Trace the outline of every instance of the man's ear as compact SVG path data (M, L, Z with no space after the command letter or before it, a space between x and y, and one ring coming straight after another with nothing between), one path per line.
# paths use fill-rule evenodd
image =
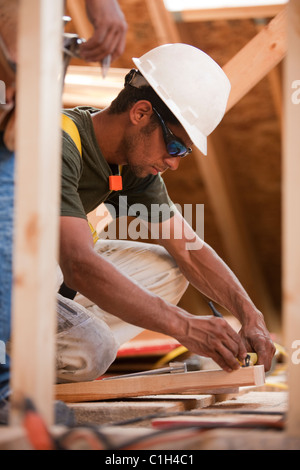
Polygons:
M145 123L146 125L146 121L148 122L152 114L153 110L151 102L150 102L146 100L139 100L131 107L129 113L129 117L132 123L136 125L141 123Z

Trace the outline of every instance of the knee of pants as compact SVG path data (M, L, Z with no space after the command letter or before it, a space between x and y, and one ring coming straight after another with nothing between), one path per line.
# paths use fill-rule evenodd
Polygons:
M168 252L165 248L159 245L123 240L99 240L95 246L96 251L101 255L109 259L118 269L134 279L136 282L157 295L174 304L178 303L188 286L188 282L182 273L173 257Z
M104 374L116 357L117 351L119 347L109 327L102 321L96 318L90 318L79 325L73 327L68 330L58 333L57 338L57 383L69 382L90 381L95 379Z

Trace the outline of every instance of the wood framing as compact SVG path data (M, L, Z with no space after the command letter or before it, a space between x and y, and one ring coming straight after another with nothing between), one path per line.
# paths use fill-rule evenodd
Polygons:
M48 423L52 422L53 392L55 351L54 346L54 336L56 329L56 311L55 296L59 201L60 175L60 134L61 86L62 68L61 51L63 2L59 0L20 0L19 14L17 98L17 146L14 262L12 369L11 387L13 391L12 403L15 404L19 397L29 397ZM11 417L14 424L19 420L18 410L14 409Z
M180 42L180 36L177 30L176 26L174 22L171 14L165 7L163 0L146 0L146 5L147 5L152 24L155 30L158 44L173 43Z
M284 105L283 154L283 273L283 304L285 339L285 343L289 353L289 407L287 432L292 435L300 438L300 403L299 398L300 376L300 282L300 252L299 248L300 232L299 206L300 194L299 178L300 170L300 160L299 156L300 140L299 126L300 122L300 62L299 58L300 42L299 26L300 22L300 2L296 0L290 0L288 11L288 55L285 63L284 80Z
M212 8L192 10L185 10L178 12L174 12L174 16L177 21L193 22L206 21L231 20L236 19L261 18L272 18L284 9L285 5L275 4L265 5L236 7L216 8Z
M263 385L264 381L264 366L258 365L239 369L230 373L220 370L211 370L182 373L166 374L154 376L146 376L122 378L110 380L99 380L88 382L61 384L55 386L55 393L57 399L69 402L97 401L102 400L172 393L184 393L191 392L197 394L210 393L224 393L224 389L230 389L242 386L259 385Z
M287 49L287 9L285 8L274 18L243 48L222 68L231 82L232 89L230 94L226 111L228 111L265 76L285 57Z
M111 102L123 88L124 78L129 69L125 69L111 68L104 80L99 72L99 67L87 66L81 66L73 65L68 67L67 73L65 78L63 96L63 107L71 107L83 105L89 105L101 108L109 106Z
M93 26L89 21L86 13L85 2L84 0L67 0L66 2L67 12L71 17L79 37L83 38L87 40L92 36L93 32Z

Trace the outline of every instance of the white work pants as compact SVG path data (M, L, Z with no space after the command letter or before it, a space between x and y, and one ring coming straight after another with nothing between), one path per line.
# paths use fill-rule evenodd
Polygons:
M114 360L120 346L140 333L143 329L125 322L114 316L102 310L81 294L77 294L74 300L65 299L58 294L58 322L57 345L57 382L63 382L92 380L103 374ZM111 262L122 272L153 293L171 303L176 305L189 285L181 273L174 260L165 249L157 245L121 240L100 240L94 245L97 252Z

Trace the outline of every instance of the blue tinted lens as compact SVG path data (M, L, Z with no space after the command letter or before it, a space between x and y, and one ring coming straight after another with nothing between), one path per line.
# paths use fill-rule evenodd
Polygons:
M179 156L183 155L187 153L187 148L181 143L178 141L174 140L172 141L167 143L167 148L168 152L170 155Z

